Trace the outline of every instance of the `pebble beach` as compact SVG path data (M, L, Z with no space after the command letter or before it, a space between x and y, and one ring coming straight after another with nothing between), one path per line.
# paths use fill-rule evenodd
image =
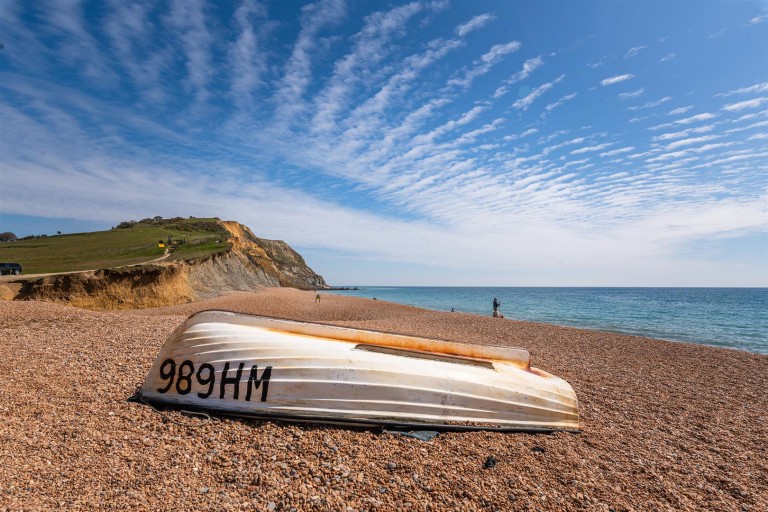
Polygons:
M610 511L681 510L768 511L768 355L460 313L435 312L381 301L327 294L316 304L315 293L283 288L269 288L254 292L234 292L215 299L165 308L96 312L53 303L0 300L0 510L278 510L387 511L391 510ZM530 351L532 365L568 380L579 397L582 433L533 434L482 432L442 433L429 441L373 430L228 418L200 419L177 411L157 412L147 405L126 401L145 377L166 338L189 314L206 309L220 309L472 343L521 347Z

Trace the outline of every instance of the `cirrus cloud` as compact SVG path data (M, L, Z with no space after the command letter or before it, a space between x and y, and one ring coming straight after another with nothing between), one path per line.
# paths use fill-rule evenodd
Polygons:
M617 75L603 79L600 83L603 87L610 85L616 84L631 79L636 76L632 74L623 74L621 75Z

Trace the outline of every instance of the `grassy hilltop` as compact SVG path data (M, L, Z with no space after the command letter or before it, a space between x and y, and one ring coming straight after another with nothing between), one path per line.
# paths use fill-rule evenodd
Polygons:
M24 274L76 271L117 267L145 262L163 256L166 248L160 248L158 242L162 241L171 252L167 260L180 259L193 259L224 250L228 247L227 239L232 235L214 218L178 218L166 219L156 217L141 220L124 222L108 231L68 234L18 240L0 244L0 261L21 263ZM168 245L168 237L179 244Z

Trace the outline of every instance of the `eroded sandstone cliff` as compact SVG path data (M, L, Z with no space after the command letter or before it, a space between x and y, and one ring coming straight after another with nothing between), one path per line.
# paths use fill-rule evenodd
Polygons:
M267 287L291 287L303 289L317 289L327 287L324 279L309 268L303 258L285 242L258 238L244 225L231 221L219 221L230 234L229 248L221 252L197 259L56 275L27 279L4 287L3 299L38 300L61 302L88 309L125 309L155 307L190 302L219 295L228 291L247 291Z

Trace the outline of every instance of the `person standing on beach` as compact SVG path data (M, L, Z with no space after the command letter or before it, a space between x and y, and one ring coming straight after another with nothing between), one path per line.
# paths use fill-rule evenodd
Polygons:
M493 312L492 317L504 318L503 314L500 313L500 301L496 298L494 298L493 305Z
M321 298L320 294L316 294L315 302L318 303L321 301Z

